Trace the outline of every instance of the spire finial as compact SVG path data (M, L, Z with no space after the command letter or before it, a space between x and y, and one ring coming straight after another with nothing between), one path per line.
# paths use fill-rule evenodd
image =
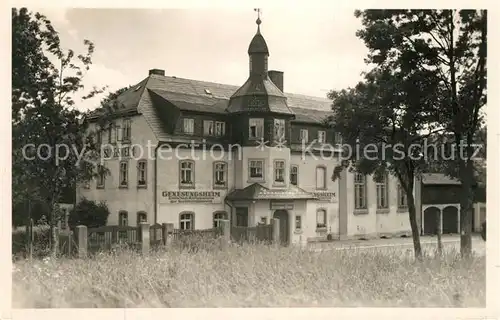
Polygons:
M258 15L258 17L256 21L257 26L258 24L258 28L260 31L260 25L262 21L261 21L260 17L261 13L261 9L259 8L255 8L254 11L256 11Z

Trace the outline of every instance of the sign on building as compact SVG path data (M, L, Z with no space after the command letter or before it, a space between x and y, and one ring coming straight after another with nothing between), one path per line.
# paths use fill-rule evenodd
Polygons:
M171 203L187 203L191 202L196 203L222 203L222 199L223 195L220 191L162 191L162 202Z
M337 202L336 193L334 192L313 192L313 195L320 199L317 201L328 202Z

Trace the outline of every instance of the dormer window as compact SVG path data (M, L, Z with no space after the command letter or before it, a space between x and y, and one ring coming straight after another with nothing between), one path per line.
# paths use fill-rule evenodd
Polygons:
M224 136L225 134L225 122L221 122L217 121L215 123L215 135L218 136Z
M325 143L326 141L326 132L324 131L318 131L318 143Z
M193 133L194 135L194 119L186 118L184 119L183 120L183 133L192 135Z
M208 89L204 89L205 93L211 95L212 94L210 90Z
M260 118L253 118L249 119L249 139L259 139L263 138L264 128L264 119Z
M209 120L204 120L204 125L203 123L204 130L204 134L209 136L213 136L214 134L214 122Z
M274 119L274 139L277 141L282 141L285 137L285 120L283 119Z

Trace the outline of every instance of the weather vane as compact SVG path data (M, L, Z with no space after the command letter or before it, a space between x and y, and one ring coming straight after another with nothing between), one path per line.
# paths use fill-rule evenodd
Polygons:
M255 8L254 11L257 12L258 16L258 19L256 20L260 21L261 9L259 8Z

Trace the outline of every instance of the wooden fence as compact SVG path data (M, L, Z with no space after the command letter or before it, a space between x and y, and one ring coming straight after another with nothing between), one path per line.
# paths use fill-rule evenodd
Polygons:
M231 229L231 239L236 242L261 242L268 243L272 242L273 238L273 227L272 223L267 225L258 225L254 227L241 227L233 226Z
M216 228L201 230L186 230L174 229L173 224L156 224L151 226L145 222L136 227L122 226L107 226L96 228L88 228L85 226L76 226L74 233L69 233L66 247L64 251L72 255L75 254L79 257L86 257L88 254L100 251L111 250L117 246L124 245L130 248L136 249L143 253L147 253L153 248L164 246L168 246L175 243L188 244L195 244L217 239L222 241L222 243L237 242L246 242L259 241L271 243L274 242L279 242L279 219L272 219L272 224L253 227L230 227L230 220L222 220L220 227Z

